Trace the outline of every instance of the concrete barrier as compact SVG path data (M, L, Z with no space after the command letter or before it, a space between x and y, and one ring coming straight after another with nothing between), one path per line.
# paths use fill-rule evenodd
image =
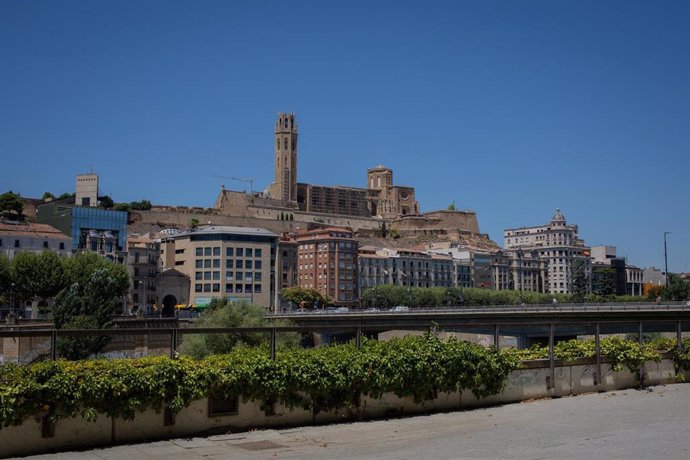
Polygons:
M259 401L230 401L224 412L214 412L208 399L194 401L174 416L168 412L148 410L137 414L134 420L114 419L101 414L94 423L78 417L59 420L54 426L40 416L28 418L20 425L0 429L0 457L26 455L91 447L156 440L176 437L240 431L248 429L319 424L462 409L536 399L574 395L596 391L609 391L640 386L638 374L627 370L613 371L611 363L601 362L602 377L595 379L596 361L592 359L581 359L571 363L556 362L553 383L548 360L526 362L524 368L510 373L503 392L486 398L477 398L469 391L432 394L418 403L410 397L399 397L393 394L384 394L381 398L361 397L359 406L317 413L299 408L290 409L279 404L266 405ZM642 369L644 384L651 385L676 383L676 373L673 361L667 357L658 362L646 362ZM683 371L683 375L687 382L690 372Z

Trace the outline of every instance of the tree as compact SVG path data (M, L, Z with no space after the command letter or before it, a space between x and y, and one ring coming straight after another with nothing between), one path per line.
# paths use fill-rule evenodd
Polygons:
M195 324L198 327L223 327L227 328L248 327L289 326L289 321L269 321L265 316L265 307L251 304L244 302L231 302L226 299L215 298L211 301L210 305ZM267 334L257 333L244 333L240 334L186 334L180 349L182 353L191 355L196 358L201 358L208 355L228 353L238 346L261 346L268 342ZM284 333L277 336L277 345L283 347L295 347L299 345L300 339L299 335L295 333Z
M100 205L102 207L105 209L109 209L113 208L115 204L114 203L111 197L106 195L106 196L99 197Z
M50 192L46 191L42 196L41 200L42 199L44 201L48 201L54 199L55 199L55 195Z
M64 192L66 193L62 193L57 199L59 200L62 200L76 197L76 194L74 193Z
M73 281L68 288L64 290L57 296L53 314L55 327L59 329L100 329L109 327L111 323L111 316L120 307L122 296L127 292L129 285L129 277L124 267L106 259L101 263L96 262L90 257L84 257L80 254L72 258L77 260L70 262L67 277ZM60 340L58 344L58 348L61 355L69 359L83 359L102 350L108 342L108 337L68 337Z
M15 285L15 292L18 300L23 301L31 299L35 297L48 298L55 296L65 287L65 283L63 265L59 257L54 251L47 250L39 254L24 251L16 255L12 261L11 266L11 273L12 281Z
M447 209L451 211L455 211L456 209L455 202L453 201L448 207Z
M131 209L134 210L150 210L152 207L152 203L148 200L143 199L145 200L137 201L133 201L129 203Z
M0 195L0 213L4 213L7 212L16 214L18 217L22 216L23 210L23 203L21 199L19 194L13 193L11 190L5 193Z
M11 286L11 263L7 256L3 253L0 253L0 293L5 293L9 291Z
M572 301L578 303L584 302L588 289L588 281L586 271L586 263L584 259L580 258L573 259L572 268L572 276L571 293Z
M190 221L190 226L192 230L193 230L197 228L199 224L199 220L196 218L192 218Z
M329 297L324 296L315 289L298 287L290 287L282 290L281 294L284 300L292 302L297 306L311 308L322 307L333 305L333 301Z
M387 236L388 232L385 221L381 222L379 230L380 230L380 235L383 239L384 238Z
M665 293L664 298L675 301L685 300L690 297L690 283L677 275L669 274L669 284L668 289L665 289Z
M129 212L131 211L131 207L129 203L117 203L113 205L113 210L118 211Z

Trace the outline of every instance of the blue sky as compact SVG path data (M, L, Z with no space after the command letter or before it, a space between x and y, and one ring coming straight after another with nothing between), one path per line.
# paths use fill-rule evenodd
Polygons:
M0 1L0 191L12 190L31 197L74 190L74 175L93 169L100 174L102 191L118 201L148 199L157 204L212 206L221 185L242 190L244 186L212 175L253 177L258 190L272 181L273 129L277 111L296 111L300 131L299 181L364 187L366 169L380 163L394 169L395 183L414 186L423 212L447 207L453 200L458 208L477 210L481 230L501 244L503 228L544 224L559 207L589 245L610 244L635 265L663 267L663 231L669 231L669 269L690 272L690 2L584 1L363 2L237 1L58 1Z

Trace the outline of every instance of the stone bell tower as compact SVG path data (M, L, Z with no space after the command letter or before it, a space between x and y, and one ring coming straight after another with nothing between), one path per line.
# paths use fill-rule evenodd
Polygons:
M272 198L288 201L297 201L297 144L298 136L294 113L283 113L279 113L275 128L275 177L274 182L271 187L271 194Z

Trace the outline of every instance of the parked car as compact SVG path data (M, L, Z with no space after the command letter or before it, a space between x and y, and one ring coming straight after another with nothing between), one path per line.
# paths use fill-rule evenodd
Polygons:
M396 306L390 309L391 312L409 312L410 310L411 309L407 306Z
M378 308L372 307L373 308L368 308L362 311L368 313L374 312L378 312L382 311Z
M339 313L344 313L349 312L349 308L347 307L337 307L339 308L335 308L334 312Z

